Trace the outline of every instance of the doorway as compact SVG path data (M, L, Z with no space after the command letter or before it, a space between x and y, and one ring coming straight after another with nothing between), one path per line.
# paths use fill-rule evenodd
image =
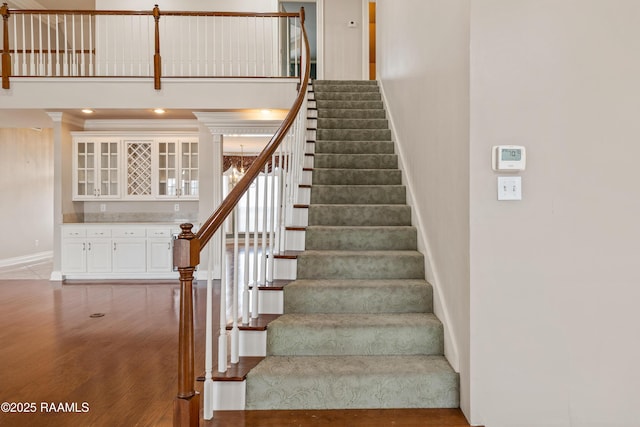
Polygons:
M295 13L299 12L301 7L304 7L305 11L305 25L309 41L310 53L310 64L311 62L310 75L310 79L316 79L317 73L317 17L316 2L304 2L282 1L280 4L280 11L284 12Z

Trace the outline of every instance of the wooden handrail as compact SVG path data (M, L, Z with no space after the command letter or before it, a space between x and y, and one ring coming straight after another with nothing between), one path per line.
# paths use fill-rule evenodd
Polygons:
M174 263L180 275L180 316L179 339L178 393L174 401L174 413L173 422L175 427L193 427L199 425L199 412L200 408L199 395L194 388L194 372L193 273L199 262L199 254L236 206L242 197L278 148L293 125L306 97L310 71L310 50L306 30L304 25L305 17L304 8L301 8L299 15L303 35L305 54L305 69L296 99L283 122L264 149L217 209L204 223L196 235L192 231L193 225L189 223L181 225L182 232L178 237L174 245Z

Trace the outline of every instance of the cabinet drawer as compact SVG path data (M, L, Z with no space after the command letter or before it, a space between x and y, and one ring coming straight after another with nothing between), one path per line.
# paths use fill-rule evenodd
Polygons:
M172 235L172 230L168 228L164 229L160 229L150 228L151 229L147 229L147 237L152 238L156 238L171 237Z
M110 237L111 235L111 230L109 229L87 229L86 232L87 237Z
M146 235L146 230L143 228L133 228L129 229L113 229L112 232L112 236L115 237L123 237L127 238L132 237L145 237Z
M83 228L66 228L66 227L62 229L62 237L65 238L82 238L86 236L86 230Z

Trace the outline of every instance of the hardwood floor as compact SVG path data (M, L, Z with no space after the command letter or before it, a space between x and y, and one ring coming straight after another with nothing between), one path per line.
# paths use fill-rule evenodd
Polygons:
M176 392L178 301L178 283L128 282L105 282L54 286L47 280L0 280L0 402L14 402L13 409L36 409L33 413L0 413L0 426L32 427L79 426L170 426L172 422L172 402ZM204 426L228 427L317 426L445 426L456 427L469 425L459 410L365 410L357 411L216 411L214 420L203 422ZM196 331L196 373L201 374L203 365L205 286L201 283L195 287ZM66 403L68 412L60 411ZM90 317L101 312L104 316Z

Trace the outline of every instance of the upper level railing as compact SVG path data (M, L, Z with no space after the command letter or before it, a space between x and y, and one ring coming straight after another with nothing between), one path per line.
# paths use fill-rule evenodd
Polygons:
M9 10L6 3L0 8L3 21L2 46L2 88L10 89L10 76L21 77L138 77L153 78L156 90L161 88L161 77L299 77L301 48L299 13L199 12L161 11L157 6L148 11Z

